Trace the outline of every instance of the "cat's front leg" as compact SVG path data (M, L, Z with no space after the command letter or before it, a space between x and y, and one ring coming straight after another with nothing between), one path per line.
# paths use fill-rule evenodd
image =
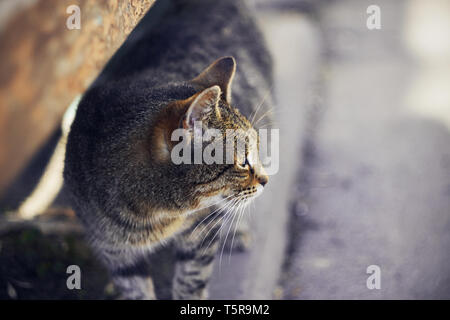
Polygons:
M152 279L151 278L147 259L144 255L138 254L132 250L118 250L110 248L108 250L101 246L101 249L96 248L100 258L109 270L111 275L114 286L119 295L119 299L132 300L155 300L156 298Z
M113 273L112 278L115 287L120 293L120 299L131 300L155 300L156 298L153 282L149 274L140 274L134 270L135 266L130 266L129 270L123 269L119 272Z
M213 263L219 247L219 234L220 223L211 223L208 225L209 219L199 224L195 224L190 228L178 236L176 240L176 257L175 272L172 291L173 299L181 300L190 299L208 299L208 285L213 269Z

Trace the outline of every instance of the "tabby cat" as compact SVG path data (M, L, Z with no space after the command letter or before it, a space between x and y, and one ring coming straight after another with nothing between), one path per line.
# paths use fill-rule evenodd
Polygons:
M116 287L126 299L155 299L153 284L146 267L147 256L157 247L169 241L174 241L177 253L172 292L174 299L201 299L207 297L207 285L219 243L215 235L220 226L220 218L210 223L223 207L228 208L247 203L259 195L268 180L257 154L247 154L230 164L174 164L170 157L174 142L170 138L174 129L183 128L192 133L194 121L202 121L203 125L223 132L227 129L242 129L253 133L245 141L245 145L258 145L258 136L250 120L270 105L271 61L260 33L246 6L238 0L175 0L151 30L147 30L145 18L122 50L112 60L101 76L84 95L79 105L67 142L64 175L65 182L71 192L76 212L85 227L87 236L94 250L110 272ZM264 106L256 110L265 98Z

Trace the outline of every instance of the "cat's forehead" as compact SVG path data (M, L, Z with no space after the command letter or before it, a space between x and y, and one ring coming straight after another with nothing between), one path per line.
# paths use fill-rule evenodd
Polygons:
M184 100L192 96L198 92L190 82L169 82L169 83L156 89L160 92L164 92L168 98L178 100Z
M249 120L243 115L240 112L237 108L230 105L223 101L222 100L219 104L220 115L221 114L222 115L222 119L224 122L229 124L230 128L248 130L252 129L252 126Z

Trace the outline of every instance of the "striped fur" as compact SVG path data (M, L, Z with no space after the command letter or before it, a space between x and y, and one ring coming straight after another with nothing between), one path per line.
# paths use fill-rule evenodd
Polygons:
M152 30L145 30L146 18L131 36L128 45L122 47L93 86L83 95L68 137L65 162L64 178L72 197L75 210L85 227L87 237L98 256L108 269L116 286L126 299L154 299L155 295L147 266L148 256L158 247L172 240L177 249L173 294L175 299L203 299L207 297L207 287L219 243L216 235L225 214L233 215L227 209L235 208L259 195L268 179L259 162L249 164L243 159L236 159L234 164L175 165L168 156L173 145L169 140L172 130L189 124L188 118L192 115L202 117L206 126L224 131L228 129L245 129L253 132L250 143L257 144L257 134L249 120L251 116L263 114L271 104L271 63L262 38L247 8L238 0L217 1L213 0L175 1ZM225 203L227 207L207 216ZM265 104L260 107L265 96Z

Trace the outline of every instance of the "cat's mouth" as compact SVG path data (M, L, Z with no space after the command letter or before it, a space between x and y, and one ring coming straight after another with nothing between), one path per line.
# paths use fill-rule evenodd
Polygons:
M249 202L253 200L261 195L263 191L263 187L260 185L254 185L240 190L234 195L233 199L238 199L245 202L249 201Z

